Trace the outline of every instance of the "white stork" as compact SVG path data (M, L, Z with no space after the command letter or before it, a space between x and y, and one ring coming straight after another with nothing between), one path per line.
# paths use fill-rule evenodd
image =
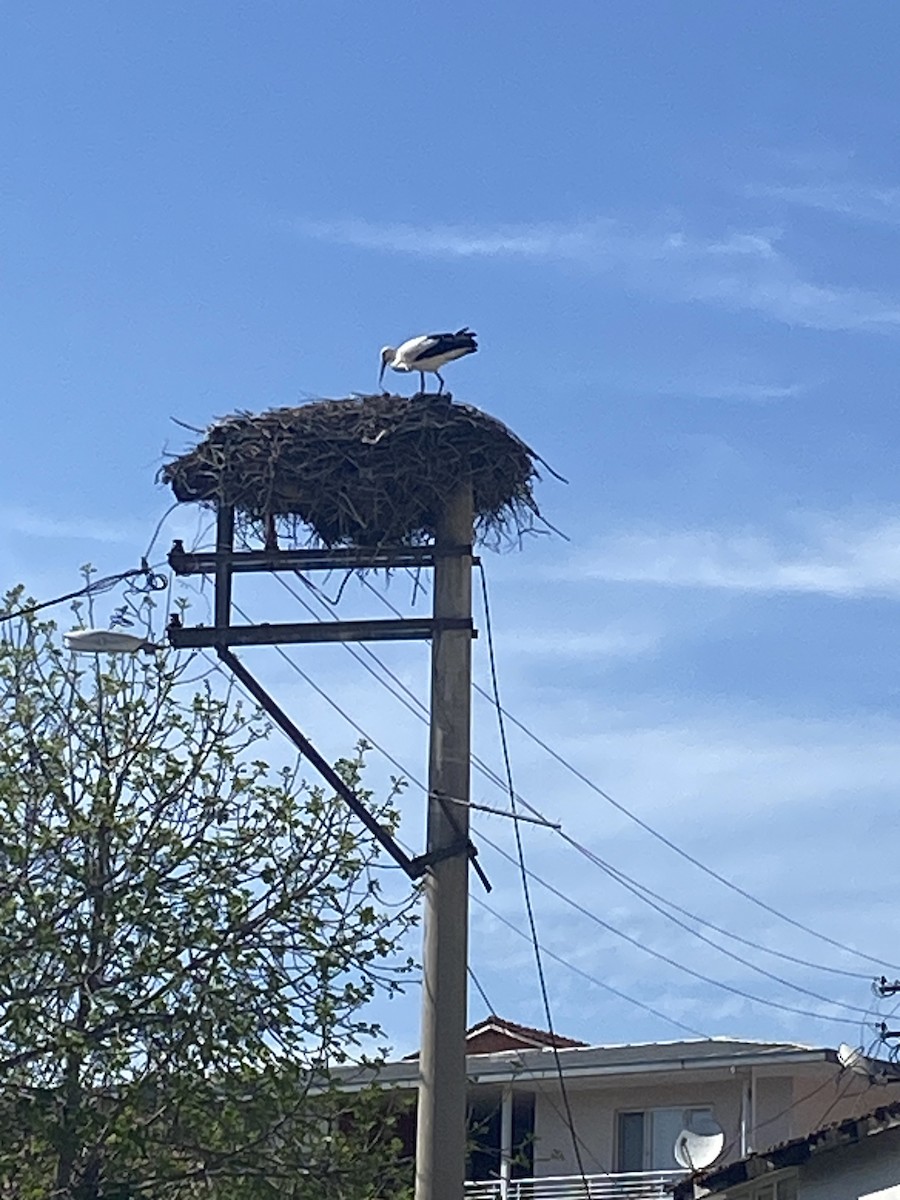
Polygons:
M381 386L385 370L388 366L395 371L408 373L416 371L420 374L421 392L425 393L424 373L434 373L439 381L438 395L443 390L444 382L439 369L449 362L477 351L476 333L465 327L453 333L445 333L421 335L408 340L398 347L384 347L381 351L381 368L378 385Z

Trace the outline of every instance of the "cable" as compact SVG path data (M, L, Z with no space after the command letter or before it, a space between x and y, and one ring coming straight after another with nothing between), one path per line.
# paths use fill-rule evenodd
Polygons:
M606 922L529 869L528 875L573 908L616 936L624 939L645 953L662 961L678 970L710 985L729 992L751 1002L817 1020L836 1022L842 1019L757 996L701 973L655 950ZM425 785L408 771L401 763L381 746L320 687L279 647L275 649L296 673L338 712L361 736L365 738L394 766L405 776L427 792ZM513 865L518 866L517 862L482 832L480 839ZM828 1004L858 1013L869 1013L867 1009L816 996ZM235 605L240 615L249 621L247 614ZM754 966L738 958L743 965Z
M621 802L616 800L548 744L508 710L504 709L504 716L551 757L613 807L672 851L715 880L765 911L813 937L826 943L837 949L883 967L887 966L900 972L900 967L846 945L810 927L778 910L711 868L645 821ZM376 596L396 615L402 617L402 612L363 576L362 584ZM490 703L494 703L490 694L476 682L472 685L475 691Z
M154 591L161 590L168 585L168 579L153 572L144 559L141 566L113 575L90 581L81 588L46 601L40 602L12 612L0 615L0 623L27 616L70 600L102 594L109 591L121 582L144 575L147 588L138 590Z
M514 834L524 902L529 926L541 996L548 1031L554 1040L551 1046L567 1125L579 1173L587 1196L589 1188L558 1048L555 1042L555 1033L528 878L520 822L513 821ZM490 670L497 716L500 741L512 813L517 813L516 797L507 737L500 697L486 577L483 567L479 564Z
M179 507L180 501L175 500L163 514L159 520L155 528L148 546L144 554L144 559L149 559L164 524L173 511Z
M614 868L591 856L593 860L612 878L630 892L685 931L732 960L785 987L825 1003L842 1007L854 1012L867 1014L872 1010L833 999L798 984L794 983L746 959L722 946L668 912L659 904L643 895L639 889L641 885L633 885Z
M574 849L625 886L629 885L651 896L657 901L710 928L722 935L747 945L757 950L808 968L860 979L870 979L870 973L853 972L814 963L780 951L771 949L723 928L665 898L619 869L612 867L561 829L556 830ZM346 651L411 713L424 724L428 724L428 711L425 705L403 682L382 659L363 643L357 652L350 643L342 643ZM506 792L506 787L498 775L474 753L471 760L476 769L494 785ZM325 619L279 575L278 580L295 599L318 621L324 623ZM531 813L549 826L554 824L517 792L516 799ZM364 660L363 655L375 662L396 687L392 687L377 671ZM300 576L305 585L323 602L317 588L311 582ZM745 965L754 967L745 960L738 958ZM662 914L674 920L668 912Z
M852 1073L848 1073L848 1077L843 1087L838 1089L837 1093L831 1102L813 1127L813 1131L824 1128L826 1120L837 1105L842 1101L852 1085L854 1081L855 1077ZM875 1045L874 1041L870 1046L866 1056L868 1057ZM867 1090L873 1086L870 1080Z
M393 756L364 729L279 646L274 646L276 650L285 662L369 744L376 750L409 781L427 794L427 786ZM670 1017L642 1001L631 996L589 974L554 952L544 948L546 954L582 977L622 999L696 1036L705 1037L703 1033ZM480 898L473 895L472 899L490 912L503 924L507 921L487 905ZM247 613L234 602L234 608L244 620L250 620ZM522 936L528 936L510 923L510 927ZM489 845L499 850L492 842L485 838Z
M709 985L729 992L751 1002L808 1018L836 1023L844 1019L793 1006L748 993L739 988L699 972L647 945L642 941L605 921L530 869L527 870L530 877L565 903L607 931L628 942L636 948L678 970ZM516 860L481 831L479 839L513 865L517 865ZM836 1001L828 1001L832 1004L848 1008L853 1007Z
M900 967L846 945L812 928L780 911L705 864L641 818L623 804L612 797L511 714L504 711L510 721L556 761L622 814L682 858L721 884L763 910L807 934L845 953L849 953L883 968L887 966L900 971ZM481 695L486 694L476 683L475 688Z
M480 997L485 1005L488 1016L495 1015L496 1011L492 1005L481 983L470 965L467 965L467 972Z
M627 890L638 889L662 904L701 924L723 936L761 952L806 968L853 979L871 980L871 972L858 972L816 963L783 951L776 950L722 927L663 896L618 868L614 867L560 828L557 833L583 856L619 882L627 881L631 887ZM520 797L520 801L535 815L539 812ZM747 965L746 960L738 959Z
M560 829L559 833L565 841L620 885L677 926L737 963L783 986L824 1003L867 1015L870 1010L836 1000L784 978L736 954L694 929L660 906L664 904L725 936L764 952L811 969L818 969L848 977L869 979L869 975L821 965L767 947L722 928L660 895L608 863ZM361 647L368 657L374 660L418 707L414 707L392 687L351 647L344 643L346 647L356 660L411 712L425 723L428 717L418 711L425 707L397 676L367 647ZM498 776L474 755L473 762L479 770L498 786L504 786ZM318 621L323 620L310 605L279 577L284 586ZM516 793L516 799L534 815L545 821L546 817ZM316 586L304 579L304 583L317 595Z
M758 1131L764 1127L778 1121L819 1094L827 1088L839 1084L840 1075L829 1076L805 1094L792 1102L780 1111L762 1121L757 1122L750 1131L752 1141L755 1142ZM719 1157L719 1161L727 1163L730 1159L732 1152L738 1144L740 1134L738 1133L726 1144ZM748 1154L758 1153L758 1149L751 1149Z
M543 953L585 980L677 1028L703 1040L712 1040L709 1035L668 1015L651 1005L624 992L591 974L542 944L541 948ZM499 913L479 897L472 895L473 902L485 910L498 921L517 935L530 942L529 936L513 922Z

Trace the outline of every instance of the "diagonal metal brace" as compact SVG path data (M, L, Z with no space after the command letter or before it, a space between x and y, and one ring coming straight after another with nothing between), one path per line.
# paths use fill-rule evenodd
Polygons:
M256 679L226 646L218 645L215 650L218 656L287 736L361 821L378 843L412 880L420 878L427 870L428 864L410 858L397 843L390 833L377 821L325 758L317 750Z

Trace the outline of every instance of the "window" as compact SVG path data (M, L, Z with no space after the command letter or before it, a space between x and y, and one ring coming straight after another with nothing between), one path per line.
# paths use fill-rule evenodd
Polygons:
M500 1174L501 1158L502 1097L496 1095L492 1097L482 1097L470 1102L468 1110L468 1150L466 1179L472 1181L496 1180ZM533 1155L534 1127L534 1094L515 1092L512 1097L511 1130L512 1161L510 1175L514 1179L532 1176L534 1171Z
M674 1156L675 1144L679 1133L685 1128L700 1133L710 1131L713 1114L711 1107L666 1107L619 1113L617 1127L617 1169L621 1172L632 1172L681 1169Z

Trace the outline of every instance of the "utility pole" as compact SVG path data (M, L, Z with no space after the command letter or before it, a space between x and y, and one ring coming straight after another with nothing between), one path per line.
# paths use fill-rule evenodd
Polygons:
M468 897L471 691L471 651L473 502L471 480L465 479L450 498L436 528L433 607L436 632L432 641L431 705L427 853L435 856L425 882L423 1002L420 1045L415 1200L463 1200L466 1152L466 1078L465 1039L467 1004ZM445 627L445 619L455 619L463 628Z
M210 647L335 790L410 878L424 880L423 1004L420 1048L415 1200L462 1200L465 1177L467 1129L465 1036L467 1011L468 869L470 861L489 890L469 837L472 614L474 512L472 479L465 474L436 520L433 546L242 551L234 549L235 511L230 505L218 506L216 552L187 552L175 541L168 560L178 575L211 574L215 579L215 626L183 627L177 617L169 623L168 641L176 648ZM233 653L233 646L420 639L431 638L431 698L426 853L411 859L373 818L294 723ZM433 567L433 618L248 625L231 624L233 576L262 571Z

